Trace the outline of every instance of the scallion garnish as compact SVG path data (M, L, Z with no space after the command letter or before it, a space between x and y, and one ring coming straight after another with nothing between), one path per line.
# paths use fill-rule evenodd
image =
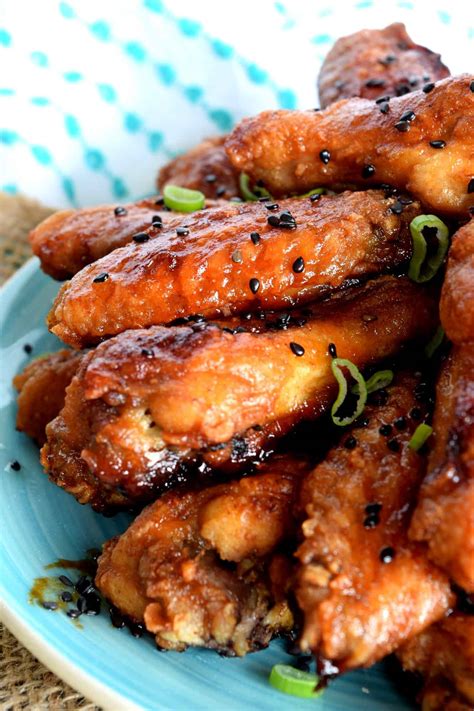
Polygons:
M276 664L272 669L269 677L269 681L272 686L281 692L302 698L315 698L321 694L322 690L316 691L316 686L319 680L317 675L303 671L289 665L281 664Z
M300 198L305 198L310 197L317 194L321 195L326 193L326 189L321 187L317 188L315 188L303 194L295 195L295 197Z
M425 423L421 423L416 429L411 438L409 442L409 446L412 450L417 451L421 448L433 432L433 428Z
M202 192L174 185L166 185L163 191L163 197L165 206L172 210L180 212L193 212L202 209L205 204L205 196Z
M443 262L447 252L449 244L449 230L445 223L437 217L433 215L419 215L410 222L410 230L413 242L413 251L408 270L408 276L414 281L418 283L426 282L432 279L439 269ZM428 256L428 247L427 238L436 240L437 243L435 252Z
M424 351L426 358L431 358L442 343L444 339L445 334L444 329L439 325L436 331L431 339L425 347Z
M365 406L367 398L367 389L364 377L360 372L356 365L347 359L339 358L334 358L331 363L331 368L339 386L338 396L332 406L331 411L332 421L339 426L346 426L352 423L362 412ZM346 368L351 376L356 381L357 389L357 398L353 412L350 416L340 417L336 414L343 404L346 399L348 392L348 386L346 378L341 368Z
M378 371L371 376L365 383L368 395L376 391L384 388L391 384L394 378L394 374L392 370L387 369ZM359 391L359 387L357 382L350 391L357 394Z
M254 186L253 192L250 187L250 179L248 175L242 172L239 177L239 183L240 191L242 198L246 201L257 201L261 198L267 198L272 199L271 195L265 188L258 186Z

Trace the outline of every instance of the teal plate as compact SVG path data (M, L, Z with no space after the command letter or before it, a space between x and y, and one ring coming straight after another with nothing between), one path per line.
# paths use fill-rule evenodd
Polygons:
M0 397L1 436L0 449L1 513L1 576L0 589L3 599L3 616L8 627L41 661L83 694L109 709L170 709L174 711L221 709L240 711L250 709L292 711L315 708L325 711L343 711L362 709L369 711L411 709L411 705L381 667L350 673L336 680L318 700L302 700L273 691L267 680L272 665L279 662L292 663L281 641L274 641L268 649L241 659L227 659L207 650L189 650L184 653L158 653L151 638L134 639L127 629L113 628L106 612L97 617L81 617L82 630L61 611L49 611L28 602L28 594L35 577L45 575L44 566L60 558L81 559L87 549L100 547L103 541L123 531L130 520L126 514L107 519L78 504L73 498L49 482L40 467L37 448L28 438L15 430L15 394L10 381L33 356L59 348L59 342L46 331L44 319L58 286L40 272L37 261L32 259L7 284L1 293L0 314L2 367ZM12 460L20 461L21 471L15 471L9 466ZM34 347L31 356L24 352L25 343Z

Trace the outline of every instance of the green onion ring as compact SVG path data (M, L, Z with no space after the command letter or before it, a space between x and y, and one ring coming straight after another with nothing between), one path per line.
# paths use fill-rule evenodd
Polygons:
M163 191L163 197L166 207L172 210L180 212L193 212L202 209L205 204L205 196L202 192L174 185L166 185Z
M239 185L240 191L242 198L246 201L257 201L261 198L265 197L271 199L273 198L268 191L264 188L259 186L255 186L253 192L250 188L250 179L248 175L242 172L239 177Z
M303 671L289 665L281 664L276 664L272 669L269 677L269 681L272 686L281 692L304 698L314 698L320 695L323 690L315 690L319 679L317 675Z
M430 340L425 347L424 351L426 358L430 359L443 342L445 334L444 330L440 324L437 329L433 336Z
M363 412L367 399L367 389L364 377L360 372L356 365L347 359L339 358L334 358L331 363L331 368L339 386L339 392L337 397L331 408L331 416L334 423L339 426L346 426L352 423ZM356 407L354 412L351 416L343 418L339 418L336 413L343 403L347 395L348 389L347 381L341 369L342 367L346 367L358 386L358 397Z
M444 260L449 244L449 231L447 225L434 215L419 215L410 222L410 230L413 242L413 251L408 270L408 277L417 283L427 282L432 279L438 271ZM436 251L432 256L427 258L427 243L422 231L427 227L437 229L436 237L438 244Z
M417 451L421 448L433 432L433 428L425 423L421 423L416 429L411 438L409 442L409 446L412 450Z
M376 391L384 388L391 384L393 380L394 376L394 372L390 369L377 371L365 382L368 395ZM358 395L359 389L358 382L351 388L351 392Z
M311 195L319 194L321 195L326 193L326 189L321 187L317 188L315 188L303 194L295 195L296 198L305 198L313 196Z

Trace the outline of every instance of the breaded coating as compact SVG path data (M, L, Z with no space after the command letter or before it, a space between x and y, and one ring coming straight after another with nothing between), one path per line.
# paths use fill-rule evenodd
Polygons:
M474 218L468 223L457 231L453 237L449 252L446 273L441 295L440 314L442 325L449 339L455 344L474 343Z
M16 375L13 381L14 386L18 391L16 428L29 436L42 446L46 440L45 430L48 423L56 417L64 406L65 396L65 391L76 372L85 353L63 349L57 352L38 357L29 363L20 374Z
M381 112L381 105L367 99L354 98L341 101L322 111L268 111L242 121L230 135L226 143L227 152L235 169L247 173L253 181L261 180L273 196L301 193L318 186L389 184L399 189L408 191L423 203L428 210L458 217L467 216L474 199L469 189L474 161L474 93L470 88L474 75L462 75L440 81L428 94L421 90L390 100L388 113Z
M318 81L320 104L323 109L338 100L357 96L374 100L379 98L400 96L449 76L449 69L442 63L439 55L424 47L413 42L402 23L394 23L380 30L374 29L362 30L337 40L323 62Z
M261 319L259 315L233 330L226 324L197 323L189 326L161 327L125 332L101 344L85 358L68 391L65 407L47 429L48 441L42 451L42 461L52 480L75 495L81 503L90 503L99 510L143 502L187 479L198 481L209 470L238 470L246 460L257 460L296 422L321 415L336 395L327 344L334 343L340 357L349 358L361 368L397 353L408 341L427 339L435 326L436 302L432 292L411 282L405 277L381 277L308 309L303 318L278 314Z
M447 618L435 624L405 644L397 653L403 667L408 671L422 674L426 680L419 700L424 711L471 711L474 706L474 616L456 612Z
M314 201L309 198L284 200L278 205L258 203L230 204L188 216L189 234L183 236L174 230L163 230L154 240L144 244L134 243L114 252L84 269L62 288L49 315L49 328L66 343L80 347L129 329L169 323L175 319L198 313L211 318L261 308L269 309L286 308L322 297L352 279L402 269L412 255L412 241L409 231L409 222L421 210L418 203L406 205L401 214L394 214L393 210L396 200L380 191L369 191L361 193L348 192Z
M407 534L411 510L426 467L426 458L407 446L418 423L410 414L414 406L419 407L421 418L427 414L415 397L421 378L409 372L399 374L380 404L369 404L364 411L368 426L350 429L341 441L305 479L302 488L300 505L306 515L302 528L304 539L296 554L300 562L296 591L297 602L305 617L300 644L303 651L310 651L327 660L341 671L357 667L367 667L396 649L400 644L443 616L453 600L447 576L428 561L424 546L409 541Z
M181 495L170 492L143 511L124 534L106 543L99 561L96 584L103 595L125 614L137 622L144 622L160 648L182 650L189 646L209 647L226 654L241 656L266 646L272 637L293 627L293 616L286 601L290 566L289 558L281 553L282 547L294 534L294 522L291 511L300 478L308 470L305 462L289 457L275 458L263 466L259 475Z
M171 161L160 169L157 180L157 187L161 192L167 183L201 191L207 198L222 198L227 199L240 196L238 174L234 170L227 156L224 146L226 136L216 136L203 141L195 147Z

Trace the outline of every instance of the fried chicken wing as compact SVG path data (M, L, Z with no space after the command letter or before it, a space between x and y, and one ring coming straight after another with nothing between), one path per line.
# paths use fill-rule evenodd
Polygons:
M102 593L125 614L137 622L144 621L147 629L154 634L158 647L182 651L187 645L208 647L239 656L266 646L274 634L292 629L293 617L286 601L289 561L278 549L294 535L294 523L291 510L298 482L307 468L305 462L289 457L275 458L263 467L259 475L181 495L169 493L143 511L124 534L106 543L99 561L96 584Z
M308 309L302 319L288 314L267 315L266 321L258 315L232 331L228 324L198 323L190 326L160 327L126 332L101 344L85 358L68 391L64 410L47 428L48 441L42 452L42 461L52 479L75 495L82 503L91 502L96 510L148 500L189 476L195 480L206 467L218 470L256 458L273 445L272 441L301 419L317 417L334 398L334 384L327 344L334 343L340 356L349 358L360 367L393 355L411 339L426 339L434 328L436 301L432 293L402 277L381 277Z
M398 647L401 643L444 615L453 599L447 576L428 561L424 546L409 541L407 533L411 509L426 466L425 457L409 448L408 443L421 417L427 415L423 405L415 399L421 379L408 371L397 376L382 404L369 404L364 411L368 426L349 430L344 438L304 480L300 503L306 515L302 528L304 540L296 554L300 562L296 592L297 601L304 615L304 624L300 645L304 652L309 649L341 670L369 666ZM414 420L413 409L419 410Z
M361 98L343 100L322 111L267 111L255 117L243 120L230 135L226 143L227 152L235 169L247 173L254 181L261 180L273 196L302 193L316 186L365 185L386 183L410 192L430 210L458 217L466 216L474 201L469 189L474 159L474 109L473 76L463 75L440 81L428 94L421 90L389 100L387 114L380 104Z
M388 97L401 96L432 82L448 77L450 73L448 69L441 61L440 55L413 42L402 23L394 23L381 30L363 30L337 40L324 61L319 76L318 85L321 107L324 108L338 100L357 96L374 100L384 96Z
M412 672L421 673L425 679L425 684L420 696L423 711L471 711L474 705L474 617L457 612L445 619L433 625L423 632L406 643L397 653L404 669Z
M66 388L70 383L78 368L85 353L63 349L58 352L37 358L28 364L23 371L14 378L13 383L19 394L17 400L18 407L16 425L17 429L24 432L36 441L39 445L43 445L46 440L45 430L48 423L56 417L64 406Z
M234 170L227 156L224 146L226 136L216 136L205 140L193 148L162 167L158 175L157 186L160 191L168 184L172 184L201 191L209 198L225 198L238 197L240 193L239 188L238 174Z
M403 268L413 252L408 223L421 210L417 203L407 205L401 214L394 214L395 197L386 197L380 190L321 197L319 201L300 199L285 200L275 209L261 203L232 204L188 216L189 235L184 237L172 230L165 230L148 244L132 244L105 257L82 271L60 291L49 317L50 329L69 345L82 346L129 329L168 323L177 318L199 313L208 317L223 316L257 308L286 308L321 297L349 280Z
M448 337L452 342L458 345L469 343L474 344L474 218L458 230L453 237L449 251L447 268L441 295L440 310L441 322Z

